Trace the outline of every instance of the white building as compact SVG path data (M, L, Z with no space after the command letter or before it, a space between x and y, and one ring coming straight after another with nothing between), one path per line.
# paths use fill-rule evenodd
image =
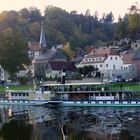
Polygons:
M98 69L101 73L105 79L113 79L119 77L123 78L128 79L136 77L137 73L136 71L137 71L136 65L132 64L124 64L123 61L119 55L113 54L115 55L111 54L93 54L95 53L87 55L83 58L83 60L79 63L78 67L82 67L87 65L91 65L98 68Z
M1 65L0 66L0 81L3 81L8 80L9 76L8 72L3 69Z

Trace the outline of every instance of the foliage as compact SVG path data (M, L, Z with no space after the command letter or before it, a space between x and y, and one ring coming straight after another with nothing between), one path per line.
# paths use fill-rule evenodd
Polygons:
M13 120L9 122L4 124L2 127L1 132L0 130L0 135L3 139L4 140L20 140L18 139L23 140L29 140L31 136L32 129L32 125L31 124L27 124L26 121L23 121L19 120L18 122Z
M22 85L26 85L29 80L28 77L24 76L25 77L21 77L20 76L19 81Z
M3 68L7 70L11 76L15 74L14 73L18 72L18 71L20 68L22 64L23 63L28 61L27 58L26 45L20 33L16 32L13 31L10 35L8 33L8 36L5 36L1 34L1 38L2 42L0 42L0 64L1 64Z
M75 54L74 51L71 50L69 43L67 43L63 48L64 53L72 60L73 59Z
M88 66L80 67L79 66L78 71L79 73L85 76L91 77L93 74L94 76L96 72L97 74L98 69L91 65Z

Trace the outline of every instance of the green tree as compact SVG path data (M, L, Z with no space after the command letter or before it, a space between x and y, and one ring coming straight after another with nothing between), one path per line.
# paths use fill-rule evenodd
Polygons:
M91 65L88 66L80 67L79 66L78 71L79 73L84 75L85 76L91 77L91 75L92 75L98 71L98 69Z
M12 77L17 71L18 73L18 71L22 65L24 63L28 62L27 56L26 45L20 33L18 33L15 31L11 34L13 35L6 36L2 36L1 39L2 40L0 44L0 63L4 69L8 71L8 72Z
M130 32L138 30L140 27L140 9L138 9L137 5L132 5L129 9L128 20L129 24L129 28Z

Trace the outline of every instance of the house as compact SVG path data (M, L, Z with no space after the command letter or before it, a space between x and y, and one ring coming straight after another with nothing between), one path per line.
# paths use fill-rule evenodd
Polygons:
M65 68L66 75L69 75L77 72L77 69L73 62L58 61L49 61L46 69L46 77L48 78L52 78L61 77L63 67L64 68Z
M138 75L136 76L140 76L140 48L138 48L138 49L132 52L127 52L129 53L122 54L122 59L124 62L124 64L132 64L136 66L137 68L137 72L134 72Z
M79 64L79 65L76 66L81 67L88 65L91 65L97 68L98 68L98 69L101 73L103 77L103 78L107 79L118 78L116 77L126 78L124 79L128 78L132 78L136 77L137 72L136 72L137 70L136 65L130 64L124 64L124 63L120 56L116 54L111 52L112 51L107 51L108 49L107 50L105 49L106 50L102 55L100 51L93 52L92 54L86 55L83 59ZM132 73L130 76L129 73Z
M52 50L48 50L42 54L39 58L35 59L35 75L38 76L45 77L46 73L46 68L48 64L49 61L58 61L65 62L67 61L67 57L60 51L62 50L55 50L57 51Z
M41 53L41 48L39 44L39 42L34 42L28 41L28 57L31 59L35 59L39 57Z
M0 64L0 81L4 81L8 80L9 76L8 72L4 70L2 66Z
M139 77L140 75L140 48L138 48L134 55L132 59L133 64L136 64L137 66L137 72Z
M42 23L40 35L40 39L39 42L34 42L28 41L28 55L30 59L35 59L39 57L42 53L45 49L46 50L47 45L45 35L43 24L44 23Z

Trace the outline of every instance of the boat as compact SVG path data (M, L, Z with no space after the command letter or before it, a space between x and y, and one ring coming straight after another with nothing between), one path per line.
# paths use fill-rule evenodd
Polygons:
M52 83L42 84L38 90L33 90L35 91L29 90L6 90L6 99L2 100L1 98L0 103L0 104L13 105L34 105L38 106L42 105L49 106L93 106L97 107L106 106L115 106L119 107L124 106L128 107L129 106L135 107L140 106L140 100L136 100L132 98L132 95L134 91L130 90L121 90L123 89L117 90L111 90L107 84L102 82L87 83L81 82L75 82L71 83Z
M57 105L62 106L119 106L117 107L126 106L140 106L140 100L136 100L132 98L132 94L137 91L127 90L121 90L123 89L117 90L111 90L109 86L108 87L106 83L101 82L87 83L78 82L76 83L66 83L60 84L62 83L53 84L55 83L50 84L46 84L42 85L42 93L45 92L50 92L50 94L54 94L53 99L51 102L55 104L56 101L57 103ZM49 101L48 104L50 103Z

